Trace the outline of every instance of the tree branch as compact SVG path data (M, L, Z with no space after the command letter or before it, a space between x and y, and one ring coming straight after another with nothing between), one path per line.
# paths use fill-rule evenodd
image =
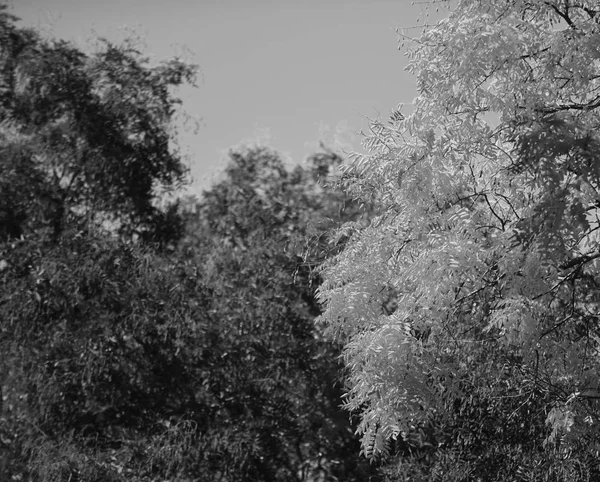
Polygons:
M483 194L483 196L493 216L497 218L501 224L501 228L503 232L505 228L506 221L504 220L496 213L489 200L487 194Z
M552 114L556 113L560 111L569 110L592 110L600 107L600 95L593 100L588 103L582 104L569 104L552 107L544 107L536 110L541 113L548 114Z
M541 334L539 337L540 340L557 329L568 321L573 318L574 314L575 313L572 313L567 316L558 322L551 328Z
M566 262L558 266L560 269L564 270L580 265L587 263L596 259L600 257L600 252L589 255L584 255L576 257L567 262Z
M567 24L573 29L577 29L577 27L573 22L570 17L569 18L568 11L569 7L567 2L565 2L565 11L561 12L555 5L549 2L545 2L545 4L551 7L560 17L564 19Z

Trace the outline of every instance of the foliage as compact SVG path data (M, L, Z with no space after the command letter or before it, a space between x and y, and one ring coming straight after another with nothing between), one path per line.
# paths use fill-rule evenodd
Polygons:
M0 480L68 481L153 480L182 475L181 459L193 453L193 434L203 413L193 410L193 394L190 390L194 357L182 347L193 346L196 327L206 319L197 312L207 291L193 288L194 302L188 304L184 269L156 252L145 241L160 248L177 239L182 220L174 206L159 210L157 196L161 190L176 188L184 179L185 167L170 145L170 122L178 102L170 90L192 79L194 69L176 60L153 68L133 49L107 44L93 55L84 54L65 42L44 41L32 31L17 28L4 6L0 8L0 418Z
M354 459L357 448L347 416L339 409L337 350L315 332L310 271L300 257L306 222L290 211L285 219L269 205L261 209L245 196L235 199L242 190L228 179L207 194L195 215L189 215L189 234L177 254L167 258L130 240L115 238L97 227L79 231L69 226L55 241L34 233L4 244L0 276L1 296L4 410L1 425L8 464L2 476L18 476L42 481L91 480L210 480L333 480L337 476L360 481L372 469ZM277 194L272 198L302 213L302 198L317 186L309 172L296 169L298 183L286 187L287 171L280 170L281 179L270 178L262 185ZM236 158L258 166L256 178L266 171L259 163L281 163L274 153L260 151ZM231 222L237 215L253 233L229 235L226 224L220 230L215 225L228 215ZM335 196L313 193L315 209L334 202ZM269 219L270 233L255 220ZM231 211L212 216L226 204ZM289 248L287 256L282 250L282 243ZM288 242L274 236L278 231ZM245 251L235 248L246 243Z
M86 480L147 480L179 474L171 468L183 454L189 453L194 429L202 419L202 413L196 410L192 388L194 352L189 352L205 319L189 305L184 274L172 263L127 241L114 240L101 233L68 231L56 243L44 245L35 236L13 241L4 254L5 265L0 275L2 289L0 345L3 355L3 417L0 422L9 464L3 477L13 475L43 481ZM199 306L204 292L196 289L195 304Z
M65 43L43 41L33 32L16 28L11 17L2 12L2 100L0 118L0 466L0 479L42 482L248 480L362 480L372 469L354 458L357 447L347 415L339 409L338 349L325 340L313 323L319 309L314 297L316 282L311 268L327 255L321 231L335 224L345 201L342 195L318 183L342 160L328 151L312 156L312 166L287 172L277 154L261 149L234 153L224 181L191 205L195 211L184 214L177 204L159 209L160 190L176 188L186 172L170 141L170 124L177 102L170 89L192 79L192 69L177 61L153 68L134 50L108 44L90 56ZM345 218L359 218L359 209L350 202ZM308 251L305 246L305 236L314 240Z
M118 46L104 40L97 52L88 56L65 41L44 41L33 31L16 28L15 19L6 13L6 6L0 5L0 138L1 142L0 235L3 239L42 230L57 237L70 217L87 218L97 222L110 222L127 234L135 234L154 241L164 241L155 235L156 224L163 224L168 212L159 210L154 200L159 191L178 187L185 180L186 168L170 144L172 134L169 127L179 101L171 93L171 89L193 80L195 68L176 59L152 68L137 50L128 45Z
M598 473L598 317L598 209L600 202L598 161L600 16L596 2L584 0L460 0L450 11L449 17L426 29L409 50L409 70L416 74L419 92L411 115L373 124L365 143L371 154L356 157L345 173L348 187L358 199L376 200L384 212L364 228L355 229L344 251L323 267L324 282L318 295L327 308L322 318L345 345L344 356L349 369L347 407L360 413L364 452L369 458L393 452L393 440L417 454L429 453L427 462L413 462L409 470L424 471L413 480L437 480L436 470L454 465L459 470L445 475L444 480L592 480ZM397 309L389 315L382 308L383 293L391 287L397 295ZM412 441L421 426L437 436Z
M342 160L328 151L311 156L308 166L286 170L278 154L266 148L254 147L231 152L224 179L205 193L189 214L187 238L182 243L182 251L194 265L204 267L198 275L211 290L210 315L216 323L205 370L201 403L212 407L211 416L200 437L207 473L222 474L225 480L321 480L362 480L374 470L356 459L357 444L347 416L340 408L338 349L326 340L314 325L314 317L320 313L314 295L316 284L311 267L325 255L318 247L318 236L339 214L344 198L340 193L319 185ZM359 216L360 212L354 205L342 214L348 219ZM306 238L315 240L316 246L306 251Z

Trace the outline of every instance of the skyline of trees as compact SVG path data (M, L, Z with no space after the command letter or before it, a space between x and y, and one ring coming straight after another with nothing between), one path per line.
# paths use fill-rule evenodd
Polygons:
M416 77L419 93L412 112L374 121L364 143L368 155L353 154L348 161L324 146L301 164L288 169L277 152L261 145L231 149L222 177L199 197L176 197L189 178L171 129L179 105L176 90L194 82L196 67L175 59L153 66L130 45L104 44L94 53L84 53L67 42L42 39L34 30L19 28L4 4L0 10L0 479L48 482L269 481L449 480L590 481L600 477L599 405L600 207L600 8L590 0L461 0L449 3L449 17L424 28L408 49L409 69Z
M325 339L313 319L321 311L314 297L318 280L313 269L328 253L327 229L343 220L360 219L362 211L329 181L343 159L326 148L313 154L305 164L288 171L277 152L259 147L233 150L223 178L199 199L182 198L168 204L162 195L175 192L186 179L186 169L173 144L171 124L178 105L176 89L194 78L194 67L175 60L151 67L138 51L106 42L99 51L87 55L66 42L44 40L31 30L17 28L14 18L0 10L1 61L0 155L0 479L48 482L135 481L308 481L362 480L376 474L373 466L354 456L359 450L348 415L338 406L341 392L339 347Z

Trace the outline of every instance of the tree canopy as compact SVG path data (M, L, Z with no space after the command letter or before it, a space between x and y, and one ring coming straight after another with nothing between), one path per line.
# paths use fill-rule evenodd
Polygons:
M418 480L427 480L445 466L446 480L505 480L518 476L525 480L563 480L567 477L589 478L598 473L598 345L600 172L598 127L600 122L600 10L596 2L583 0L460 0L449 5L449 16L424 30L408 49L409 70L416 75L419 94L409 114L374 123L365 142L370 154L356 157L343 174L349 189L359 199L375 200L383 212L365 228L354 227L344 250L323 266L324 283L318 295L327 308L322 319L343 343L348 376L347 408L360 414L363 451L369 458L389 454L399 445L414 453L428 452L434 460ZM395 309L382 309L391 292Z
M176 189L186 178L186 169L173 141L173 117L179 104L174 89L193 80L194 68L176 59L153 67L133 48L103 42L96 53L84 53L66 42L45 40L32 31L18 28L4 8L0 10L0 358L0 480L47 482L267 481L363 480L375 470L357 457L358 447L348 415L340 409L339 347L327 341L313 320L321 312L314 296L318 281L313 269L331 251L325 230L343 220L358 219L361 212L336 189L322 184L343 160L328 150L314 154L306 166L288 170L277 153L260 147L232 151L223 179L200 198L163 207L162 193Z
M2 238L15 237L43 228L54 236L59 235L69 218L93 218L94 222L110 222L125 232L159 240L153 230L168 217L169 210L161 211L156 204L156 195L165 190L172 190L184 183L187 170L182 160L173 148L172 120L179 102L171 90L185 83L194 83L195 67L174 59L154 67L131 45L116 45L104 40L94 54L86 54L65 41L45 41L33 31L16 27L15 18L6 13L6 5L0 5L0 113L2 178L0 182Z
M0 460L1 480L117 480L122 477L168 476L183 442L191 431L185 423L169 427L191 405L179 348L190 331L176 315L181 274L173 263L158 255L154 248L179 240L182 222L175 207L159 208L161 191L177 188L185 179L186 167L172 146L171 120L179 103L172 89L193 80L194 67L175 60L153 67L134 49L105 42L94 54L85 54L67 42L41 39L34 31L19 28L4 6L0 6Z
M409 70L416 76L419 93L410 112L395 110L388 121L374 121L365 142L368 155L355 155L348 164L327 148L310 156L306 164L288 170L277 153L261 146L232 150L222 179L199 198L166 205L162 196L186 182L186 168L173 140L173 121L179 102L173 91L194 80L195 68L177 59L153 66L132 46L101 41L97 51L86 54L67 42L44 40L32 30L21 29L0 5L0 479L48 482L219 480L223 482L367 480L376 467L359 458L350 418L357 419L363 454L372 461L389 457L385 472L389 480L587 481L600 479L599 405L600 335L600 7L592 0L431 0L430 5L447 5L449 16L408 41ZM339 385L339 355L345 363L346 385ZM348 414L338 408L343 389Z
M186 236L181 245L182 257L200 268L198 275L211 294L207 309L214 322L211 339L201 340L208 364L203 370L204 388L200 400L211 408L212 416L202 429L201 443L205 448L207 473L218 474L225 480L299 480L362 480L376 471L357 457L359 447L348 417L340 407L339 347L326 339L314 321L320 310L315 298L317 283L313 267L326 255L325 229L347 219L359 218L362 212L350 202L345 208L345 195L324 184L343 159L327 150L310 156L306 164L288 171L277 153L268 148L252 147L232 151L223 179L204 194L188 214Z

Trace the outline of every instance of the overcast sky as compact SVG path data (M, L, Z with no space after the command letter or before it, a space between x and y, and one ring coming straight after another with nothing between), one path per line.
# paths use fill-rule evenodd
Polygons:
M393 108L401 103L409 104L416 95L414 79L405 72L406 58L398 48L396 28L415 26L423 7L411 5L409 0L47 0L12 0L12 12L22 18L22 25L34 27L51 36L75 41L82 46L96 35L119 41L133 32L145 41L145 52L157 60L176 55L184 56L200 66L198 89L183 91L184 108L192 115L203 118L196 134L191 131L181 137L181 146L189 152L195 191L208 187L225 164L227 148L259 138L278 150L291 162L302 162L321 139L330 144L359 146L358 132L368 126L368 118L387 117Z

